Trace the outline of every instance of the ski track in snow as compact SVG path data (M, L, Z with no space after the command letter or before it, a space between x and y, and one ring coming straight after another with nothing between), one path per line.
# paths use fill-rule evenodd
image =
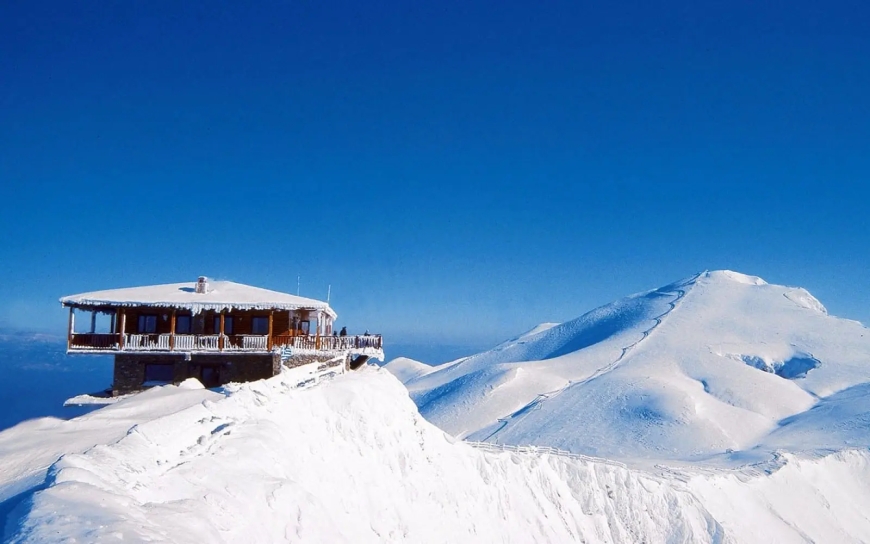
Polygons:
M627 355L646 339L662 324L663 320L675 310L679 303L686 295L690 287L694 286L697 279L705 273L701 271L681 285L682 288L676 288L672 292L662 291L663 294L671 294L675 298L668 303L669 307L665 312L653 318L653 323L651 327L643 331L640 339L622 348L620 355L612 362L597 370L590 376L577 382L570 381L564 386L556 390L540 394L528 404L506 417L497 420L502 425L485 438L483 442L488 442L506 428L509 424L521 422L532 410L539 409L544 401L557 397L572 387L579 386L589 383L617 368Z

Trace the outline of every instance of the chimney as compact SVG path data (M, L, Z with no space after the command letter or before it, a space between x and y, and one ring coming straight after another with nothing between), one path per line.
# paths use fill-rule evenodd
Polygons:
M195 292L199 294L204 294L208 292L208 281L206 276L200 276L197 281L196 286Z

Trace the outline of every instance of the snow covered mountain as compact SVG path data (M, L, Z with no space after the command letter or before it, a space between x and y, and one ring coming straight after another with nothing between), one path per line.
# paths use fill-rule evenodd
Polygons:
M323 387L312 387L312 375L299 368L269 380L236 386L223 394L205 390L195 382L157 388L72 421L31 421L1 433L0 509L6 516L5 539L14 542L107 542L111 541L238 542L308 541L313 542L564 542L590 538L597 541L633 542L636 534L659 541L714 542L721 528L686 488L657 484L658 479L612 464L555 457L492 455L452 441L421 418L401 385L385 371L374 368L337 379Z
M486 451L453 440L421 417L400 383L384 369L372 368L330 378L303 366L267 380L233 386L220 391L205 390L194 381L152 389L71 421L33 420L0 433L0 513L5 521L3 540L14 543L34 542L329 542L512 543L560 542L615 543L858 542L870 540L870 521L862 508L870 499L870 453L850 450L822 458L783 456L775 461L739 470L699 470L688 466L640 470L608 461L541 451Z
M459 438L509 444L551 446L585 454L625 459L696 460L726 453L751 452L828 450L851 446L870 446L870 331L860 323L829 316L823 305L804 289L767 284L762 279L729 271L713 271L611 303L564 324L546 326L480 354L432 368L399 360L385 365L404 381L424 417ZM838 414L832 426L830 414Z
M743 543L870 542L870 397L870 348L863 325L829 316L822 305L804 290L767 284L758 278L727 272L711 272L612 303L562 325L546 324L483 353L434 368L405 358L386 365L408 385L376 366L337 376L314 365L292 369L267 380L207 390L193 379L178 386L157 387L66 422L55 418L30 419L0 433L0 522L3 542L432 542ZM455 435L488 442L458 441L426 419Z

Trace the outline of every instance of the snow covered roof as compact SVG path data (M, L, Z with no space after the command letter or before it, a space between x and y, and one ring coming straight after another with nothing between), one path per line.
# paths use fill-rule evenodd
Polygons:
M257 310L279 309L283 310L310 309L321 310L336 319L337 315L326 302L228 281L210 281L205 293L197 293L197 282L178 283L98 291L64 297L59 300L65 306L79 306L168 307L189 310L196 314L202 311Z

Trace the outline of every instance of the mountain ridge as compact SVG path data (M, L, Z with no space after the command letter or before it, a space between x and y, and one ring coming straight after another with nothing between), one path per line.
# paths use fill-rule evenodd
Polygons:
M861 323L828 315L824 305L804 289L771 284L758 277L727 270L712 270L606 304L565 323L469 357L416 374L404 381L422 414L456 438L558 447L579 453L619 458L695 459L759 447L781 421L807 411L825 397L870 380L870 342Z

